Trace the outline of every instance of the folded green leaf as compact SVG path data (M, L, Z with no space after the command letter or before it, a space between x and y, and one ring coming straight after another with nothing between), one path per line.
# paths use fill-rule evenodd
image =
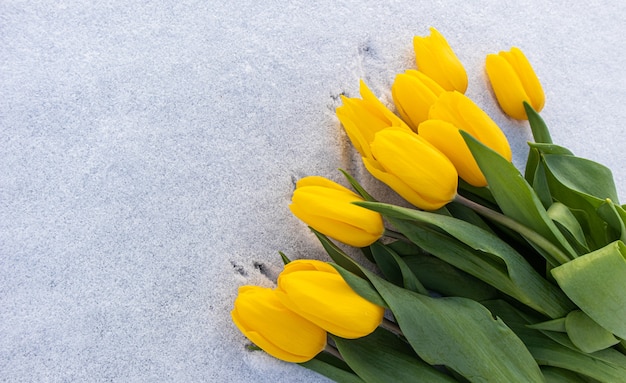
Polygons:
M608 198L617 204L618 198L611 171L606 167L598 163L582 158L571 155L549 154L544 153L542 157L550 173L563 185L571 190L595 199L600 203Z
M588 253L589 251L588 245L586 241L585 234L581 226L576 217L567 206L559 202L554 202L547 211L549 216L557 225L572 245L581 253Z
M560 336L567 340L567 335L548 331L544 332L528 328L529 320L536 321L536 319L527 314L520 312L504 301L490 301L483 304L494 314L503 319L506 324L521 338L537 362L542 366L552 366L564 369L592 378L597 381L605 383L626 383L626 356L613 349L607 349L589 354L582 352L572 345L567 345L554 340L553 336Z
M600 249L553 269L552 274L561 288L576 305L597 323L622 339L626 339L626 245L620 241L616 241Z
M456 380L444 374L418 358L407 344L400 340L397 336L379 328L374 333L362 338L349 340L337 337L333 337L339 351L346 362L365 382L372 383L406 382L419 381L438 383L449 383L456 382Z
M605 349L619 343L619 340L614 337L612 333L603 328L587 315L583 312L579 310L575 310L568 314L565 321L566 330L569 337L573 344L584 352L590 353Z

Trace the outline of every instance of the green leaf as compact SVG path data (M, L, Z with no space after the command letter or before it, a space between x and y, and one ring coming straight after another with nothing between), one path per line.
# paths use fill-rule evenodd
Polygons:
M415 356L411 349L395 335L380 328L373 333L363 338L349 340L337 337L333 337L338 349L346 362L365 382L374 383L405 382L416 381L449 383L456 382L456 380L442 373Z
M393 266L399 274L393 274L394 278L399 277L401 283L396 283L390 280L390 282L415 292L423 294L428 294L428 292L402 258L391 249L379 242L376 242L370 246L378 265L378 259L380 259L382 263L388 264L393 261ZM383 270L383 274L387 275Z
M370 250L376 264L386 279L391 282L399 286L403 286L403 280L402 273L398 264L393 257L390 256L387 249L381 244L376 242L370 246Z
M576 217L567 206L559 202L556 202L551 205L547 211L551 219L556 222L558 227L562 229L563 234L568 238L570 243L579 250L580 253L585 253L590 252L586 241L585 234L581 226Z
M371 284L368 279L364 279L341 267L340 265L331 263L350 287L359 295L372 303L379 305L379 306L388 308L387 304L376 290Z
M494 318L486 308L472 300L458 297L442 298L433 298L402 289L367 271L363 270L373 285L388 304L408 342L422 359L432 365L445 365L472 382L544 382L543 377L537 365L520 339L499 319Z
M547 383L587 383L588 381L576 373L567 370L554 367L550 367L546 366L541 368L541 370L545 378Z
M622 208L617 205L613 204L611 200L607 199L604 203L599 206L597 210L598 214L607 224L613 234L612 237L619 239L626 242L626 228L623 221L621 216L617 211Z
M549 208L553 202L553 201L545 171L545 165L542 163L538 163L532 182L532 187L536 194L539 199L545 208Z
M548 331L544 332L552 336L546 336L542 332L528 328L529 316L515 309L509 304L503 301L490 301L483 304L495 315L501 317L504 321L523 341L537 362L543 366L552 366L568 370L594 379L604 383L626 383L626 356L613 349L607 349L590 354L584 353L573 346L566 346L552 339L557 334L567 339L567 335Z
M381 203L361 202L359 205L383 214L392 225L414 243L431 254L489 284L536 310L553 318L564 317L573 307L570 301L561 291L538 274L519 253L495 235L471 224L455 218Z
M619 340L614 337L612 333L603 328L587 315L578 309L569 313L565 320L565 324L568 335L573 344L584 352L589 353L605 349L619 343Z
M279 251L279 255L280 255L284 265L286 265L292 261L284 254L285 253Z
M570 155L543 154L543 160L551 174L557 179L559 183L571 190L596 199L600 203L608 198L617 204L618 198L611 171L606 167L598 163L582 158Z
M626 339L626 245L620 241L616 241L600 249L580 257L572 261L553 269L552 274L561 288L575 304L598 324L622 339Z
M347 270L363 278L365 277L360 268L358 264L344 252L335 244L323 234L319 232L312 228L309 229L315 234L330 257L336 263Z
M364 383L364 381L356 375L350 372L343 369L337 367L331 364L315 358L307 362L300 363L300 365L318 373L327 377L338 383Z
M429 289L445 296L456 296L463 297L479 301L496 298L499 292L493 287L465 272L433 256L423 255L416 255L403 258L407 265L424 285Z
M544 154L551 154L570 155L574 154L568 149L564 147L555 144L539 143L527 143L532 148L538 150L539 153Z
M542 143L552 143L552 140L550 136L549 130L543 119L542 119L537 111L528 103L525 100L523 103L528 119L535 142Z
M573 259L577 254L549 217L539 198L512 163L508 161L494 151L490 149L465 132L461 131L463 137L488 182L491 191L503 213L523 225L533 230L559 248ZM532 242L530 243L542 253L551 264L555 266L562 263L553 254L547 253L544 248L539 248Z
M371 201L373 202L377 201L358 183L355 178L354 178L348 173L342 169L338 169L344 176L355 190L361 197L367 201Z
M558 318L553 320L532 324L527 327L538 330L550 331L561 332L565 333L566 331L565 322L565 318Z

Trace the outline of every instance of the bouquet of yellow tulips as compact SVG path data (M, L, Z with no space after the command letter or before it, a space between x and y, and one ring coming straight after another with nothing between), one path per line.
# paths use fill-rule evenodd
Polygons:
M281 253L285 266L274 289L251 286L241 286L231 315L236 325L257 347L279 359L304 365L338 382L626 382L626 206L619 204L610 169L574 155L567 149L552 143L547 126L539 115L545 99L541 84L524 54L518 48L486 56L486 70L497 101L508 117L528 121L533 137L524 174L511 164L511 150L504 134L491 118L464 94L468 82L466 72L444 37L433 28L429 37L414 37L417 68L397 75L391 90L397 113L392 112L361 82L361 98L344 98L336 114L368 172L413 205L414 209L376 201L353 177L343 172L351 189L322 177L312 176L298 180L289 209L312 229L332 261L290 260ZM346 253L345 245L360 249L371 264L361 265Z

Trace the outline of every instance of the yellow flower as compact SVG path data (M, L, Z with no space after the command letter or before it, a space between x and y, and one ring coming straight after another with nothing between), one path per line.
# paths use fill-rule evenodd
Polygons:
M364 201L361 197L348 189L328 179L317 176L311 176L300 179L297 183L290 206L292 213L312 228L339 241L355 247L363 247L368 246L380 238L384 231L383 221L380 214L351 203L357 201Z
M336 113L353 145L360 154L364 157L371 157L371 152L369 146L373 140L375 133L385 128L392 127L400 127L410 130L408 126L398 117L380 102L363 81L360 81L360 93L363 99L342 97L343 106L336 108Z
M429 119L440 120L450 123L460 130L464 130L486 146L497 152L503 157L510 161L512 158L512 153L507 139L505 135L493 120L469 98L458 92L444 92L430 109L429 115ZM440 150L445 151L440 147L436 145ZM418 127L418 133L422 133Z
M364 163L369 172L375 177L386 184L412 204L424 210L436 210L448 203L455 197L458 184L458 177L457 172L450 160L424 139L415 133L393 128L388 128L377 133L371 147L373 155L372 159L363 158Z
M392 94L394 102L399 113L405 122L411 127L413 131L417 132L417 128L420 123L428 118L428 113L432 104L434 104L438 97L444 90L438 83L423 73L415 70L407 70L405 73L397 75L392 86Z
M249 340L269 354L277 358L288 362L299 363L306 362L314 357L325 348L327 337L326 331L309 321L287 309L280 301L275 290L254 286L241 286L239 290L239 294L234 303L234 308L231 312L232 320L239 329Z
M368 335L375 330L382 321L384 308L370 302L355 293L332 266L324 262L313 260L296 260L287 264L283 272L279 275L277 291L281 302L291 310L314 323L330 333L340 337L351 339L362 337Z
M498 54L488 54L486 60L486 71L498 102L500 106L506 114L513 118L520 120L528 119L523 105L523 101L529 103L538 113L543 108L545 101L545 96L541 84L529 62L521 50L515 47L508 52L503 51Z
M447 122L440 120L428 120L423 122L419 126L419 135L441 151L450 160L457 170L459 177L475 187L483 187L488 184L483 174L462 137L457 128L453 125Z
M419 71L425 74L434 80L445 89L449 91L455 90L463 93L467 90L468 81L467 74L460 61L451 48L446 40L436 29L431 27L431 35L427 37L423 37L415 36L413 41L417 67Z

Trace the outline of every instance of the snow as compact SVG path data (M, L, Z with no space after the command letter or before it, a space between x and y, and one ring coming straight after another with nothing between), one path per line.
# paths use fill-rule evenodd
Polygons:
M279 250L294 258L324 258L323 249L287 208L295 180L306 175L322 175L344 183L338 168L350 170L376 197L395 197L365 172L334 115L341 94L358 97L358 79L362 78L387 105L394 74L413 67L412 37L436 27L447 39L469 72L469 95L501 126L513 146L515 164L522 167L531 135L526 124L507 119L497 107L484 73L484 55L517 46L525 52L544 86L548 98L542 115L551 128L553 141L613 169L620 197L626 199L625 151L626 85L625 3L621 1L553 2L521 1L278 1L85 1L33 2L9 0L0 3L0 350L0 380L10 382L324 382L328 379L303 368L246 349L247 341L229 319L238 286L248 284L271 286L282 265Z

